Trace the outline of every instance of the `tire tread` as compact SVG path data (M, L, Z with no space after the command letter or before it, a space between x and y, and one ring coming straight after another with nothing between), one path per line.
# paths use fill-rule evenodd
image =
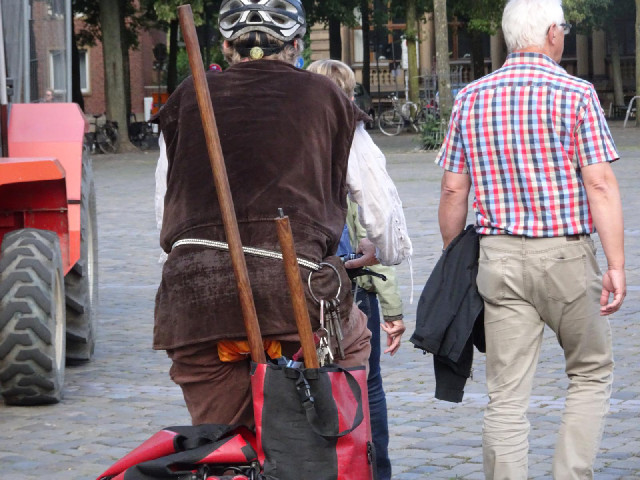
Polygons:
M7 405L31 405L56 403L61 399L64 373L64 354L61 361L56 349L64 349L64 335L56 342L53 337L64 331L64 310L55 307L58 302L64 302L64 298L53 298L64 294L64 285L61 254L58 237L55 232L33 229L24 229L9 233L3 238L1 262L4 268L0 273L0 291L3 295L0 299L0 389Z

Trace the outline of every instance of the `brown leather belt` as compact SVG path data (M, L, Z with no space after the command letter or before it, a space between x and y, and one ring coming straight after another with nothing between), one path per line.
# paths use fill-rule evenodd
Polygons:
M574 235L569 235L565 236L566 240L569 241L578 241L584 238L590 238L590 235L588 234L578 234Z

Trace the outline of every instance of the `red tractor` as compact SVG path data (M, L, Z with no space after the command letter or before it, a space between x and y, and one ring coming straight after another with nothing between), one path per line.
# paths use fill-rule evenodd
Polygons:
M95 193L91 161L83 146L84 135L89 126L79 107L72 103L12 104L8 128L8 153L0 162L0 391L7 405L31 405L57 403L62 397L65 362L85 362L91 359L95 347L97 292L97 242Z

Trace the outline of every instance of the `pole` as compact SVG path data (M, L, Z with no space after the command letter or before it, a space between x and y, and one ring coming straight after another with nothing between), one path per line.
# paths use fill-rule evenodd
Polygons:
M381 95L380 74L379 59L381 48L379 41L379 34L376 28L375 35L376 48L374 49L376 57L377 84L377 94L378 99L377 106L377 114L379 119L381 111Z
M226 235L237 285L240 302L252 360L257 363L266 363L266 359L256 312L240 237L228 179L209 90L205 78L205 73L190 4L178 6L179 19L186 47L193 79L209 156Z
M395 41L393 36L393 32L392 31L391 38L391 46L392 58L392 62L394 69L393 75L395 92L396 98L398 95L397 72L396 58L395 53Z
M31 46L30 34L32 27L31 21L32 9L29 0L24 0L23 5L23 23L24 29L23 33L24 51L24 55L23 59L24 63L24 82L22 86L23 90L22 101L29 104L32 100L31 83L31 51L30 44Z
M306 368L319 368L319 363L316 350L302 281L297 261L293 237L288 216L283 215L282 209L279 209L279 217L275 218L278 237L283 257L283 261L285 272L292 301L294 315L299 335Z
M9 157L8 148L8 107L7 84L7 78L5 54L5 50L3 24L2 5L0 2L0 143L2 151L2 156Z
M73 89L72 82L72 30L74 27L74 18L72 15L72 9L71 0L65 0L65 45L66 49L65 53L66 73L65 86L66 90L65 95L65 102L73 102L72 91Z

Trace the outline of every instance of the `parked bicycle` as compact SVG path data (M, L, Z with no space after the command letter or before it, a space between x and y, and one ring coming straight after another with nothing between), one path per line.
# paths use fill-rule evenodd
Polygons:
M148 122L138 122L136 114L132 113L129 116L128 134L131 141L134 145L143 150L148 149L158 144L158 134L153 131L153 126Z
M383 134L390 136L398 135L402 131L408 129L413 129L416 133L420 133L425 125L429 125L438 121L437 111L435 107L424 105L422 106L410 101L406 101L401 104L396 94L391 96L393 108L382 112L378 119L378 127Z
M85 135L85 148L91 153L101 152L102 153L116 153L119 145L120 139L117 122L111 121L106 118L106 114L93 114L94 121L89 124L93 126L93 131L87 132ZM105 116L105 121L101 123L98 123L98 119Z

